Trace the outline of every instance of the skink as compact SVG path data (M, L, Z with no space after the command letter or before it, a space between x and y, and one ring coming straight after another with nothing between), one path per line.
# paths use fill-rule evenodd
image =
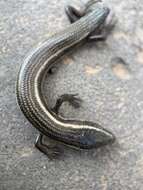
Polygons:
M68 120L58 115L58 110L63 101L68 101L72 103L78 103L78 99L72 95L65 95L61 96L61 99L58 99L55 109L51 109L48 105L45 100L42 86L44 81L44 76L52 67L57 61L61 56L65 54L65 51L88 38L94 39L98 39L100 35L95 34L104 24L107 17L110 9L102 6L98 6L95 2L86 7L84 11L81 12L72 6L68 6L66 10L72 24L65 29L58 33L53 35L46 41L31 53L25 60L21 67L18 75L17 84L17 97L18 103L22 111L26 117L32 124L35 127L40 131L40 136L37 138L36 145L40 150L49 156L56 156L59 152L57 147L45 145L42 141L43 135L47 136L51 138L69 145L85 149L88 149L105 145L115 140L115 136L110 132L106 129L102 128L99 124L87 121Z

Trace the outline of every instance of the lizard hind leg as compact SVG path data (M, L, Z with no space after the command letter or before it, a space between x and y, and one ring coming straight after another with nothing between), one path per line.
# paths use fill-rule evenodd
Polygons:
M71 5L67 5L65 8L66 15L68 16L70 22L73 23L75 22L83 16L84 16L85 12L84 8L80 7L78 7Z
M79 19L85 15L88 10L89 7L93 5L91 4L95 4L99 2L102 2L102 0L89 0L88 2L84 3L77 3L73 5L68 5L65 7L65 11L71 23L73 23L77 21Z
M106 19L105 23L102 24L100 28L97 28L99 29L93 32L93 33L89 35L88 39L90 40L88 41L101 41L106 40L106 39L110 34L114 28L117 22L117 20L114 13L112 11L107 18L107 21Z

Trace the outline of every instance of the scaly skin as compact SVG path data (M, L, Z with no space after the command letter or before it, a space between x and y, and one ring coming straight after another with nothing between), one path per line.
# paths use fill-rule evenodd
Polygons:
M95 147L113 142L115 138L113 134L100 126L98 124L87 121L79 121L63 119L51 110L45 102L44 100L44 96L42 92L42 86L45 74L56 62L65 52L65 51L74 46L82 41L87 38L104 23L106 18L109 13L109 9L104 7L99 7L93 6L93 8L88 9L88 11L78 20L72 24L62 31L56 34L51 37L44 43L31 53L24 62L21 67L19 73L17 81L17 99L20 107L22 111L27 118L40 132L40 133L57 140L76 147L89 149Z

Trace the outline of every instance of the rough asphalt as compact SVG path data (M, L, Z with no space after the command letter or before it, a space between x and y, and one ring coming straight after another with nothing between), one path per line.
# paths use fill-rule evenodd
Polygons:
M68 19L64 13L64 7L66 0L6 0L1 0L0 3L0 190L96 190L142 190L143 184L143 18L143 4L138 0L131 0L127 1L121 0L107 0L106 3L115 13L118 21L115 28L112 33L105 42L89 43L67 54L65 58L61 60L54 75L48 77L45 83L45 94L50 105L53 106L58 96L64 93L78 93L83 100L81 109L75 110L66 103L61 110L61 114L69 118L75 118L96 121L106 128L112 131L117 137L117 142L111 145L96 150L86 151L79 151L68 148L64 148L64 154L62 158L50 161L47 157L34 147L34 143L38 132L25 118L17 105L15 93L15 85L18 71L25 57L29 52L33 48L46 39L53 33L69 25Z

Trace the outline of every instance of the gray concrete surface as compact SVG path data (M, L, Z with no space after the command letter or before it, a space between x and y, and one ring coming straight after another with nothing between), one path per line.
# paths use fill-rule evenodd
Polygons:
M127 1L121 0L107 0L106 4L113 9L118 20L116 27L113 32L108 38L106 42L93 43L87 44L67 55L61 62L55 74L46 80L45 85L45 93L52 107L58 95L69 92L72 93L78 93L83 100L82 106L79 110L75 110L68 105L64 105L61 110L61 114L67 117L85 119L97 122L114 133L117 138L117 142L111 145L95 150L83 151L72 150L66 147L62 159L51 161L34 147L34 143L38 132L25 118L21 112L16 102L15 89L15 84L18 71L25 57L29 52L33 48L43 41L54 32L66 27L69 23L64 13L64 5L67 0L1 0L0 3L0 190L88 190L143 190L143 4L138 0L131 0ZM123 59L116 59L119 57Z

